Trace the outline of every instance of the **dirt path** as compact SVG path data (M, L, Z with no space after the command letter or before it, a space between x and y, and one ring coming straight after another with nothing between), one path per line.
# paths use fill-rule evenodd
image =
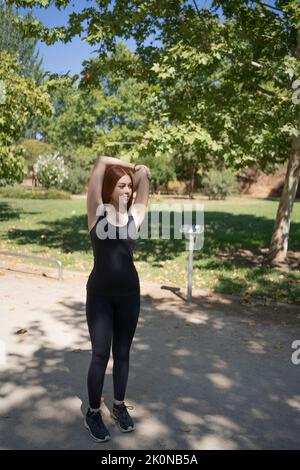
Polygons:
M102 407L105 421L111 431L112 439L103 445L93 442L83 426L83 416L87 408L86 374L91 356L90 344L85 316L85 294L86 274L64 272L64 279L60 281L49 277L2 269L0 274L1 329L0 336L2 351L7 353L1 355L0 449L252 449L299 449L300 404L299 383L300 365L294 365L291 360L293 340L300 339L300 306L242 304L233 296L212 296L198 295L190 304L185 301L185 291L173 292L161 286L142 282L141 312L131 351L126 403L135 406L131 413L136 423L136 431L122 434L109 416L112 399L112 356L109 361L104 384Z

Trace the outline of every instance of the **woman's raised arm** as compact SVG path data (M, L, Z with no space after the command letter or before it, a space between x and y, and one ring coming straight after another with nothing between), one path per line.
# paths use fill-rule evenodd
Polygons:
M127 162L114 157L102 156L98 157L98 159L102 161L105 165L119 165L125 168L132 170L134 170L134 164L132 163Z

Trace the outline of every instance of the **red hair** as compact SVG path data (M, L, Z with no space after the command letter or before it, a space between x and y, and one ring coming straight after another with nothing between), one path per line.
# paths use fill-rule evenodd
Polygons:
M127 211L132 204L133 196L133 181L131 171L124 168L119 165L108 165L105 171L104 179L102 189L102 199L103 203L109 203L113 192L118 181L122 176L127 175L130 177L132 184L132 193L127 203Z

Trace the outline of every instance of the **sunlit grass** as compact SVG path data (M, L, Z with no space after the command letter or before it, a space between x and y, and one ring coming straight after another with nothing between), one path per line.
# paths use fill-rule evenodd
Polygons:
M243 198L233 198L223 201L176 199L160 197L150 199L148 208L149 226L151 203L168 204L171 209L173 203L191 204L192 211L195 203L204 204L204 215L205 233L203 249L194 251L193 288L241 295L247 293L251 295L285 302L300 303L300 276L299 269L287 273L274 269L264 269L243 264L241 259L233 261L224 260L221 255L225 253L234 254L236 250L248 250L253 253L262 248L268 249L278 206L278 199L270 200ZM87 223L85 199L59 200L45 200L13 199L2 198L0 202L1 214L0 249L9 251L57 258L63 263L64 269L89 273L93 265L92 251ZM187 252L184 240L160 239L137 239L134 254L135 263L141 279L166 284L172 286L187 287ZM300 253L300 201L294 203L289 242L289 250ZM171 233L173 228L171 216Z

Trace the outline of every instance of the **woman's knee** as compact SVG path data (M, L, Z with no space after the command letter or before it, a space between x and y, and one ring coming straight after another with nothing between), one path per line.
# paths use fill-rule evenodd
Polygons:
M112 353L114 361L120 361L125 362L129 361L129 358L130 352L128 348L124 348L120 349L116 348L113 348Z
M105 363L106 365L109 360L110 356L110 351L97 350L93 350L92 353L92 362L101 363Z

